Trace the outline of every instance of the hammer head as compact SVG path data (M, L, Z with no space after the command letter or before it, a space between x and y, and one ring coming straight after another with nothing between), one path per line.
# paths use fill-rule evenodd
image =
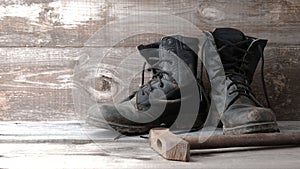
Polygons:
M158 153L165 158L169 160L184 161L189 161L190 157L190 146L188 142L177 136L171 132L166 128L155 128L150 130L149 136L150 146Z

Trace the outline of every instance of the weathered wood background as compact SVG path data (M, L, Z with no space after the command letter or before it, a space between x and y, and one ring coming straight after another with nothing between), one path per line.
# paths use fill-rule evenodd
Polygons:
M87 41L99 30L109 23L133 14L138 15L150 12L159 13L165 13L180 17L192 23L202 30L210 30L216 27L232 27L240 29L248 35L269 39L269 43L265 52L266 57L265 74L270 100L279 120L300 120L300 88L299 69L300 35L300 0L252 0L248 1L224 0L154 0L150 1L144 0L14 0L1 0L0 5L0 120L76 120L83 117L75 112L72 95L74 68L80 57L80 51ZM111 99L109 96L114 88L111 69L108 69L106 73L94 79L96 86L97 101L105 102ZM261 84L258 70L253 87L259 99L263 101ZM139 71L142 61L142 57L137 57L134 61L126 63L129 69ZM124 48L122 53L111 55L109 63L113 64L118 60L122 60L128 50ZM143 37L151 37L151 35L139 35L129 46L147 42ZM108 47L95 44L89 47L97 48L100 54ZM108 39L117 35L103 35ZM136 25L128 23L128 27Z

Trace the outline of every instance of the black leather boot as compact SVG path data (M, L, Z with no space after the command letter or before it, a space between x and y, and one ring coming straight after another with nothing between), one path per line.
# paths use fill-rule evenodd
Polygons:
M161 126L168 127L172 126L173 130L196 130L201 128L207 115L208 109L208 101L202 86L197 83L195 76L197 72L198 45L199 43L198 39L178 35L163 37L160 42L148 45L142 45L138 46L138 50L150 65L150 69L153 73L153 78L144 85L144 81L139 89L120 103L110 104L95 105L89 109L87 123L98 127L111 129L111 128L123 134L130 135L142 134L148 132L151 128Z
M212 33L223 65L226 77L226 86L227 90L226 107L225 112L221 115L221 119L223 126L224 134L238 134L264 132L274 132L279 131L274 112L269 108L263 107L256 99L251 90L250 85L252 82L254 73L260 59L263 58L263 51L267 43L267 40L258 39L246 36L239 30L228 28L218 28ZM265 88L264 79L263 81L263 86L267 102L269 103ZM263 62L262 64L262 72L263 70ZM263 78L263 71L262 73L262 80Z

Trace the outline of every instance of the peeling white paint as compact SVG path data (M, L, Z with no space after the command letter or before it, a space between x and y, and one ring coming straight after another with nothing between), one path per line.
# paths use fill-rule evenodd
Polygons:
M54 12L59 15L58 21L63 24L70 25L77 25L90 20L97 20L101 19L99 15L104 9L105 5L104 1L101 2L97 1L90 0L92 1L82 1L76 0L74 1L57 1L49 3L49 7L54 8L53 12Z
M0 6L0 19L2 19L5 17L21 17L26 18L29 20L34 21L38 21L39 14L41 11L42 5L40 4L33 4L31 5L16 5Z
M60 0L52 2L46 4L38 4L34 3L29 5L27 4L16 4L4 6L0 6L0 20L2 20L6 17L19 17L28 19L32 23L30 24L39 25L37 24L40 20L40 15L44 15L45 19L50 23L58 23L63 27L70 28L78 26L76 25L81 25L86 24L87 21L93 20L93 21L97 20L101 20L105 19L100 14L104 12L106 5L104 0L91 0L87 1L73 0L74 1L68 0Z

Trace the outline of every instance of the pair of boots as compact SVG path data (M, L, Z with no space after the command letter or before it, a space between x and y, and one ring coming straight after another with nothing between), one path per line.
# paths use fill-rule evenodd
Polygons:
M197 75L198 55L199 50L208 54L211 50L205 48L199 49L199 39L190 37L176 35L163 37L160 42L147 45L141 45L137 47L140 53L146 60L150 66L153 76L151 80L144 84L144 75L142 84L138 90L120 103L95 105L89 109L87 123L98 127L112 129L126 135L134 135L147 133L151 128L158 127L169 127L173 130L197 130L202 128L207 116L209 110L210 102L202 84L201 80L196 80ZM259 61L263 56L263 51L268 41L246 36L240 31L230 28L218 28L213 32L206 35L214 38L207 38L218 53L222 63L226 78L225 85L220 84L217 88L226 88L225 105L225 111L220 114L220 118L223 125L224 134L240 134L260 132L274 132L278 131L275 115L271 109L263 107L257 100L251 91L250 85L253 79L253 76ZM142 72L145 72L145 64Z

